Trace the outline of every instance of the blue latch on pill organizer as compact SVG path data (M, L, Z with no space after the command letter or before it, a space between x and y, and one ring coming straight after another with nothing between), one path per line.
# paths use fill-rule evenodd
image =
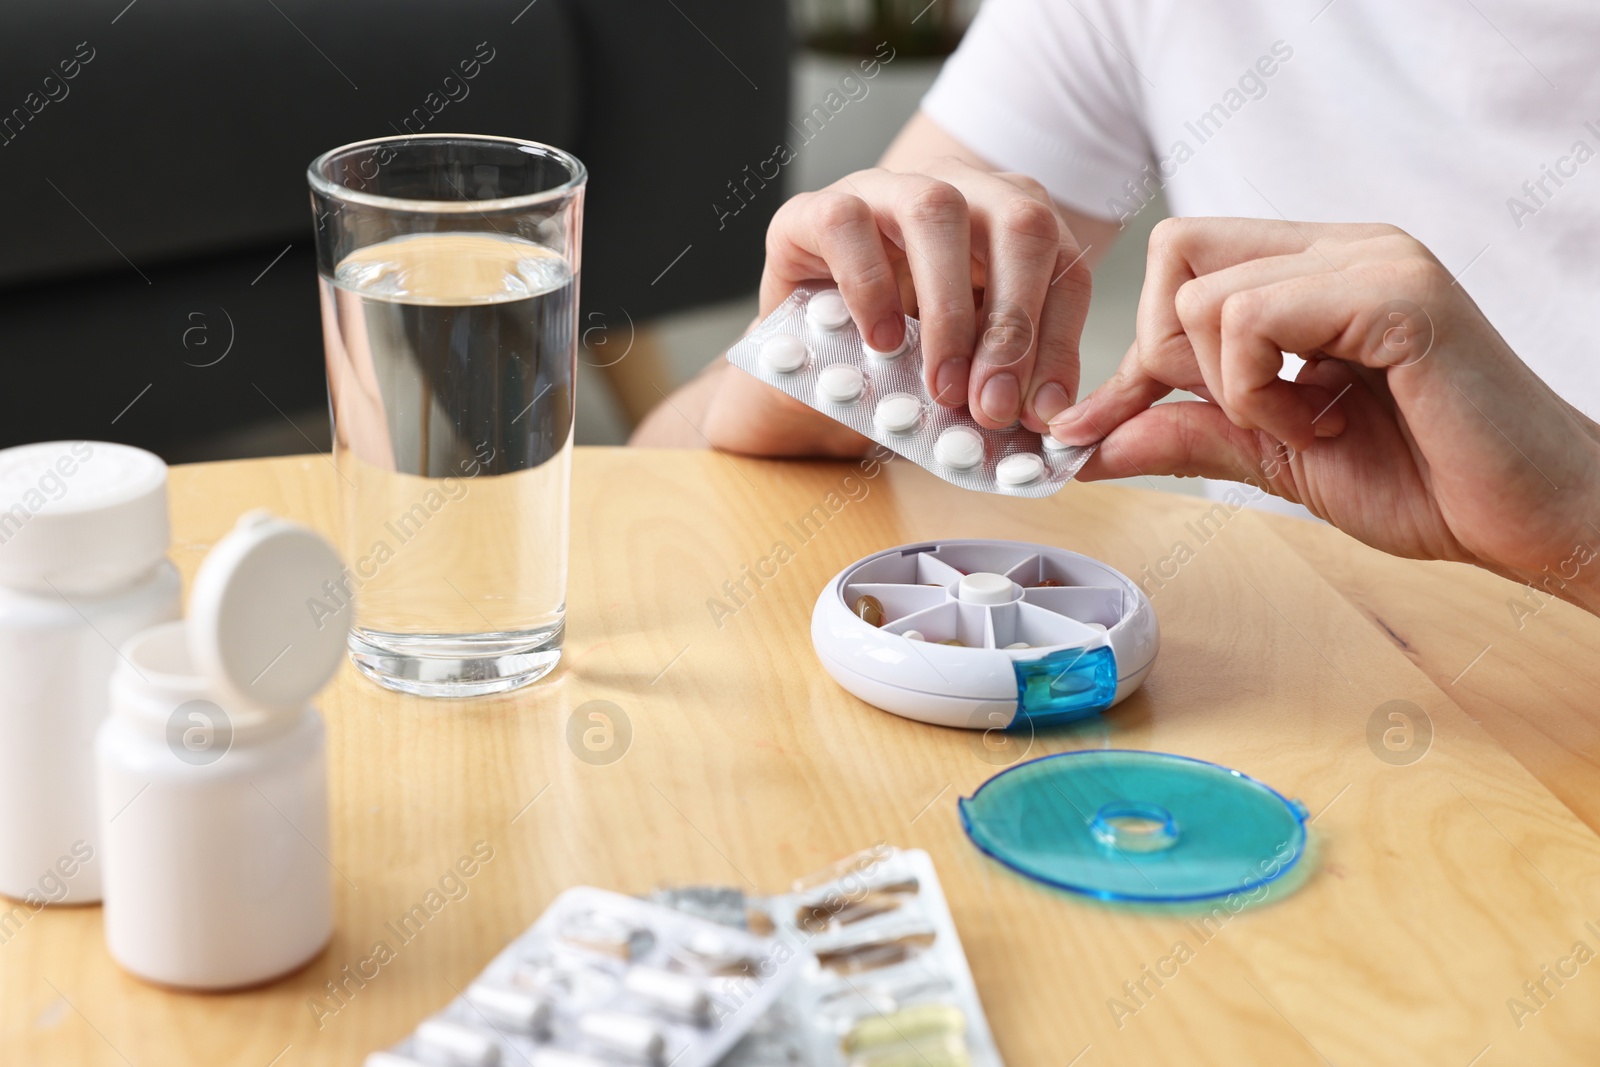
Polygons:
M883 710L929 723L986 730L1051 725L1092 716L1126 698L1143 682L1159 647L1159 629L1148 598L1127 576L1087 556L1048 546L1000 540L966 540L906 545L880 552L846 567L825 587L813 613L812 638L823 667L849 692Z

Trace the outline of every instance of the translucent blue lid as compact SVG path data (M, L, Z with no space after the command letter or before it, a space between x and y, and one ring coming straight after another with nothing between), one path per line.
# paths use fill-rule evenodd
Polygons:
M1200 900L1247 892L1285 875L1305 854L1307 809L1253 778L1210 762L1168 754L1130 750L1089 750L1056 754L1019 764L987 780L972 796L957 802L965 831L983 852L1023 875L1056 887L1108 900L1167 902Z

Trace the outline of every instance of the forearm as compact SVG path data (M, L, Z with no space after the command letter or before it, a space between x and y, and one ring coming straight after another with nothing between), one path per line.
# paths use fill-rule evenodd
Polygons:
M1538 571L1516 570L1492 566L1488 568L1540 594L1562 599L1600 617L1600 532L1591 526L1586 537L1575 538L1571 551L1564 557L1554 561Z
M706 413L719 385L718 377L726 365L719 357L704 371L657 404L636 427L627 444L633 447L668 448L703 448L709 444L704 431Z
M1563 502L1563 525L1570 529L1570 545L1539 569L1501 570L1502 574L1538 592L1565 600L1595 615L1600 615L1600 476L1591 476L1577 483L1565 486L1554 498ZM1573 446L1589 457L1580 466L1590 471L1600 471L1600 426L1576 408L1557 397L1552 391L1550 395L1564 408L1573 429L1577 431Z
M668 448L713 448L736 453L775 456L817 456L853 458L864 454L871 442L842 425L718 358L704 371L657 406L636 429L629 442L630 446Z

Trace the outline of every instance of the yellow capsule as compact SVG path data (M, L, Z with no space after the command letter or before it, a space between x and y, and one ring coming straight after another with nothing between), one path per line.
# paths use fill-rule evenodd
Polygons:
M964 1035L966 1026L964 1012L951 1004L929 1003L909 1007L884 1015L874 1015L861 1019L843 1039L842 1046L845 1053L853 1055L877 1050L887 1046L920 1043L939 1037Z
M853 606L855 614L870 625L877 627L881 627L886 619L882 603L876 598L870 595L863 595L856 600Z
M963 1036L948 1035L919 1042L910 1042L875 1049L849 1057L847 1061L848 1067L971 1067L972 1062L969 1050Z
M967 647L960 640L952 638L938 642L938 644L955 647Z

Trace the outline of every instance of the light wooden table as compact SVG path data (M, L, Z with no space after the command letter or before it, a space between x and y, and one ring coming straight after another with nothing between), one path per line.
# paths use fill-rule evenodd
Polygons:
M1597 822L1598 621L1556 604L1511 633L1490 632L1514 587L1493 578L1382 558L1319 526L1226 511L1202 523L1207 502L1129 489L1075 485L1045 502L970 496L900 462L867 479L852 465L779 463L703 454L578 450L567 658L546 684L509 696L453 705L382 693L347 668L319 701L328 723L338 934L304 971L263 989L223 997L165 993L118 972L102 948L99 909L46 910L0 946L0 1064L272 1065L355 1064L445 1002L564 887L583 882L639 893L661 883L721 883L764 892L875 841L929 849L937 863L1000 1046L1010 1065L1209 1064L1592 1064L1600 1054L1600 962L1564 963L1579 940L1600 952L1600 838L1558 798ZM1314 865L1302 886L1200 931L1198 914L1129 911L1048 892L986 861L961 834L954 805L1015 754L989 752L975 736L897 719L848 697L817 666L808 640L810 611L822 584L847 562L899 542L963 535L1035 540L1086 552L1134 575L1169 573L1154 595L1165 644L1144 690L1099 721L1033 739L1031 755L1085 746L1143 747L1215 760L1263 778L1314 811ZM242 511L262 506L329 530L335 476L325 458L311 457L174 469L175 556L187 575ZM624 708L633 736L623 757L605 766L578 759L566 738L572 710L598 698ZM1369 719L1390 700L1411 701L1431 725L1431 744L1414 763L1381 760L1368 742ZM404 944L385 926L415 906L478 841L494 856ZM796 557L719 627L706 603L784 539ZM325 992L384 939L395 957L338 1006ZM802 545L787 526L833 494L838 510ZM1146 976L1182 941L1192 953L1158 985ZM1522 984L1542 980L1552 995L1529 999ZM1542 967L1577 968L1559 987ZM1513 1019L1509 997L1538 1010Z

